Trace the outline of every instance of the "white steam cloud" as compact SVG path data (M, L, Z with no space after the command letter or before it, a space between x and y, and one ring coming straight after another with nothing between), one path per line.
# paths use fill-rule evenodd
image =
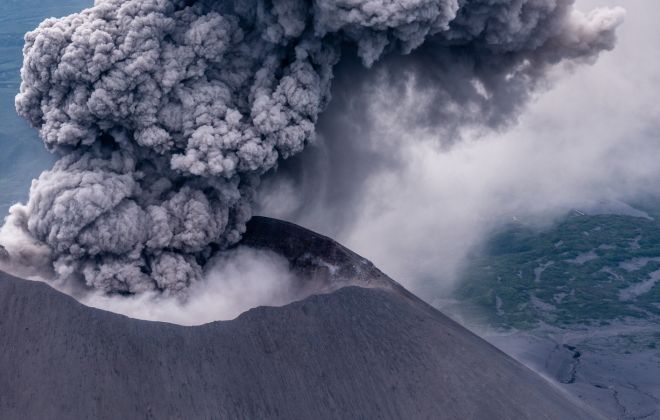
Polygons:
M427 91L411 86L400 95L393 95L390 84L369 80L359 83L347 82L356 72L337 67L333 101L318 121L321 142L281 165L279 173L262 181L257 211L292 221L332 237L372 261L375 265L428 301L445 296L461 275L468 253L480 245L493 228L516 219L524 223L550 223L573 209L635 214L620 201L634 205L646 196L658 196L660 181L660 101L660 58L654 45L646 41L660 37L655 17L660 13L660 3L626 2L626 23L618 31L617 49L600 57L595 65L586 67L558 66L545 75L553 89L537 96L525 112L510 114L511 119L491 125L505 130L483 130L469 122L489 113L472 114L469 107L458 108L465 123L458 128L450 126L456 119L448 109L448 118L433 125L412 119ZM471 87L457 76L451 86L458 93ZM584 9L603 2L599 0L583 0L576 4ZM618 4L618 0L605 0L605 4Z
M98 291L83 293L77 296L83 304L140 319L167 322L183 325L198 325L214 321L233 319L248 309L260 306L281 306L306 297L300 290L296 275L289 269L289 263L285 258L270 251L239 247L222 253L207 264L203 279L191 285L184 300L170 298L157 290L120 298Z
M56 165L33 182L28 203L12 206L1 240L12 263L47 269L56 277L82 283L103 293L187 295L191 300L211 257L239 241L251 214L259 178L284 160L300 153L314 138L318 118L328 104L336 66L352 66L352 50L370 70L355 75L364 79L370 74L388 81L393 91L403 94L412 86L424 90L413 111L400 115L421 130L441 126L447 132L480 125L497 126L513 116L556 63L588 61L614 46L615 30L624 16L621 9L598 9L585 15L574 9L572 0L412 0L406 1L380 0L279 0L97 0L94 7L68 17L47 20L26 36L21 90L16 99L17 111L36 127L48 148L62 156ZM347 153L360 149L358 133L382 122L376 118L347 136L327 136ZM344 75L338 100L349 105L352 84ZM380 154L392 150L384 143ZM338 135L351 127L340 127Z

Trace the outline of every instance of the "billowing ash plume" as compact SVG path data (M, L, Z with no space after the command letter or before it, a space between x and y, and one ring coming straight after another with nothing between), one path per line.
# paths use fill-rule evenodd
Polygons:
M47 147L62 156L55 166L33 182L28 203L12 207L4 229L22 233L60 277L82 278L87 285L109 292L134 293L156 289L170 293L181 292L202 276L202 269L213 253L238 242L251 214L251 203L260 176L276 166L280 160L298 154L314 137L316 119L329 102L333 68L341 59L341 49L355 50L366 67L393 53L417 55L414 71L433 75L438 64L438 75L466 71L475 86L472 97L493 107L501 105L489 99L530 91L549 66L565 60L588 59L614 45L614 29L621 22L622 10L603 9L585 15L573 10L572 0L182 0L98 0L93 8L61 19L48 19L26 37L21 90L16 99L17 111L38 129ZM447 105L438 103L420 109L420 118L430 118ZM29 246L24 245L14 259L30 260ZM402 72L409 71L405 58L397 61ZM420 66L426 56L434 56L427 66ZM438 76L436 83L449 82Z

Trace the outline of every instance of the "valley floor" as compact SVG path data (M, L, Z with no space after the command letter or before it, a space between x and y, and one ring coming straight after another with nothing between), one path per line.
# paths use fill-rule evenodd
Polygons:
M546 326L530 331L496 332L482 332L482 336L501 349L557 383L560 387L594 407L610 418L622 420L660 419L660 352L655 343L660 340L660 325L655 322L632 321L605 326L562 329Z

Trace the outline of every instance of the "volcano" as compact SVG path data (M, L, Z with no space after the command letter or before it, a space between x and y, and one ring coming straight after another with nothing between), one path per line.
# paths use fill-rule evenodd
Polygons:
M528 419L597 419L597 415L578 405L543 378L490 345L409 292L363 258L330 239L290 223L256 216L249 224L242 245L271 250L287 258L293 270L301 274L300 291L307 297L283 307L256 307L231 320L191 327L137 320L85 306L43 283L24 280L1 273L0 281L0 419L238 419Z

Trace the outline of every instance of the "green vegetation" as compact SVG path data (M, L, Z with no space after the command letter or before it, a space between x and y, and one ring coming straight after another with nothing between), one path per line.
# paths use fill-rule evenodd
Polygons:
M557 326L567 326L577 324L605 324L621 318L647 318L660 316L660 223L656 220L629 216L611 215L586 216L578 212L573 212L548 229L541 231L519 223L511 224L494 233L483 249L473 255L454 294L463 304L465 314L478 321L496 327L529 329L544 323Z

